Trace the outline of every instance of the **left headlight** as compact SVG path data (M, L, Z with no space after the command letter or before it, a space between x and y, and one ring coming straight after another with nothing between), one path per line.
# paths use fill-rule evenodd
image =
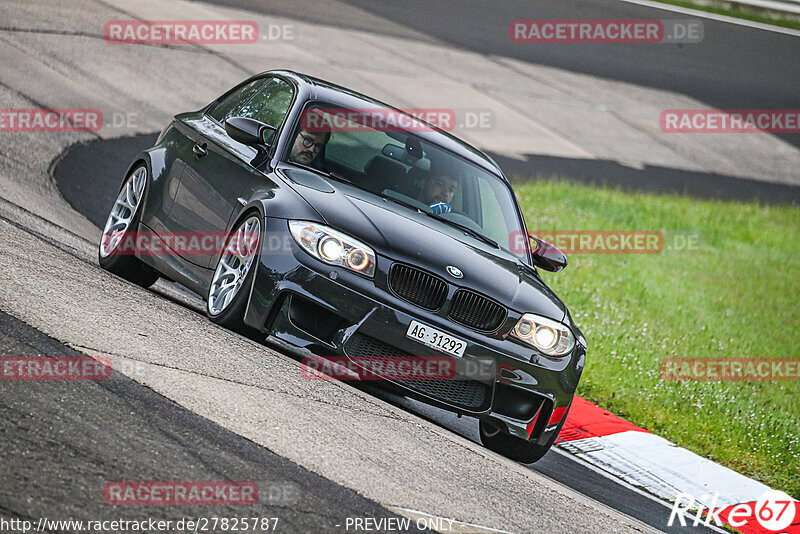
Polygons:
M571 352L575 344L575 337L567 326L559 322L533 314L527 313L520 318L510 334L525 343L536 348L541 352L549 356L563 356Z
M351 237L321 224L302 221L289 221L290 232L299 246L314 257L326 263L343 267L369 277L374 276L376 262L374 252L370 247Z

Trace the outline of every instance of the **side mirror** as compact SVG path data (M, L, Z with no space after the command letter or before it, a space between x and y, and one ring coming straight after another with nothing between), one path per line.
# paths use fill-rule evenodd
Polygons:
M564 269L568 263L566 255L559 249L553 245L543 240L531 235L534 264L543 269L552 272L558 272Z
M271 126L251 118L241 117L233 117L226 120L224 126L227 133L231 138L240 143L258 148L268 147L272 142L272 137L277 129Z

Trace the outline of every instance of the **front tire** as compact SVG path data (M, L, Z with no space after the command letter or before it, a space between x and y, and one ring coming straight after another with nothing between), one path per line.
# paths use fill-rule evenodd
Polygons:
M258 331L244 324L243 319L258 263L262 228L260 215L256 212L247 213L226 239L225 247L220 257L209 287L207 298L206 314L212 322L256 340L261 340L265 336Z
M111 209L102 234L98 252L99 263L102 268L131 282L146 288L154 284L159 279L159 274L151 268L140 261L134 254L134 250L123 251L119 245L127 240L138 229L142 203L144 199L148 181L148 173L147 168L143 163L134 168L123 184L115 202Z
M542 445L515 437L505 432L493 423L480 419L480 436L482 444L489 449L513 460L528 464L538 461L550 450L560 432L569 410L568 409L558 427L546 444Z

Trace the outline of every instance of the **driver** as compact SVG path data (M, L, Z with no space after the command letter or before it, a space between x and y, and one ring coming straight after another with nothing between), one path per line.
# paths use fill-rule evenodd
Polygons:
M331 131L317 132L310 132L302 128L298 133L293 143L290 154L290 160L305 165L320 169L321 167L319 159L320 154L330 138Z
M431 207L435 213L446 213L452 211L451 203L454 196L458 181L454 178L446 174L435 174L423 178L417 199Z

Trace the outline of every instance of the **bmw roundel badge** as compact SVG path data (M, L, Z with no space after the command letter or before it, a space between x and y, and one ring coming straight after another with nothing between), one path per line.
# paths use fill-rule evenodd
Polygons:
M447 266L447 270L450 275L456 278L463 278L463 272L458 268L454 266Z

